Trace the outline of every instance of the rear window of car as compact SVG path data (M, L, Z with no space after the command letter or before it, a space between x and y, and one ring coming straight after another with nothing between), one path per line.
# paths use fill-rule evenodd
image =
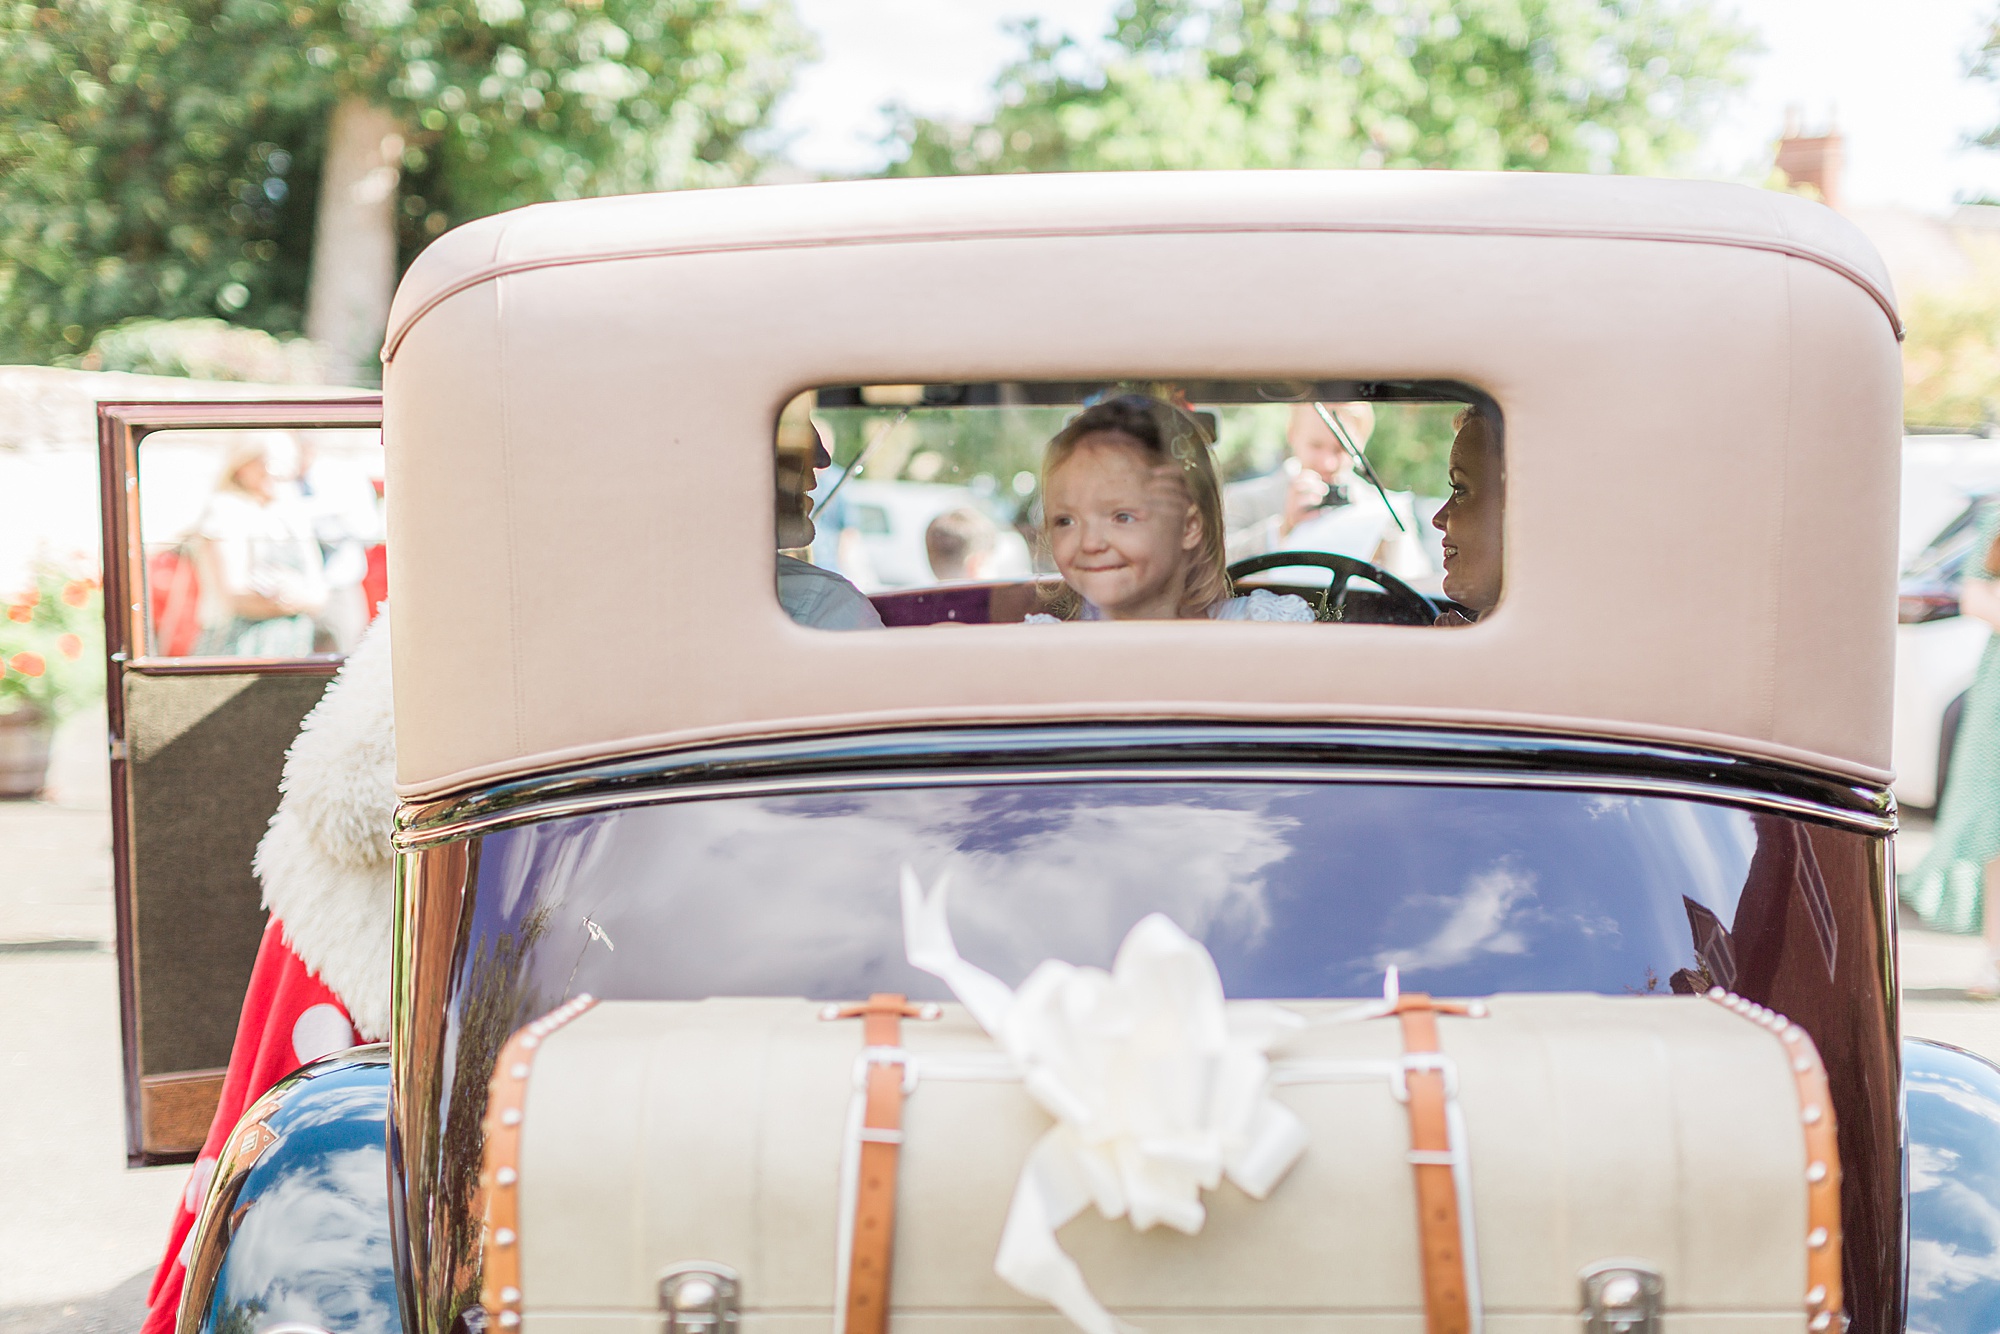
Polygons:
M1347 621L1409 625L1466 624L1492 609L1500 593L1501 411L1475 388L1446 382L1331 379L1314 381L1154 380L828 386L797 396L776 427L778 599L798 622L826 629L1147 618Z
M1163 912L1211 950L1231 996L1312 998L1378 995L1391 965L1409 988L1459 995L1543 989L1656 995L1746 985L1780 964L1830 983L1848 960L1865 973L1872 945L1836 923L1870 919L1872 850L1866 834L1693 799L1509 787L1313 782L1052 781L848 790L674 801L563 819L485 835L479 849L474 950L529 958L524 978L542 1011L581 991L612 999L697 999L714 995L794 995L833 1000L887 991L948 1000L937 981L904 962L898 885L906 865L928 886L949 876L951 922L964 957L1014 985L1045 957L1108 968L1122 938L1144 914Z

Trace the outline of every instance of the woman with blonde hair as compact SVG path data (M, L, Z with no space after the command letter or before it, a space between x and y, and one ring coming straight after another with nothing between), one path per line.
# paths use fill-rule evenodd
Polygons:
M270 470L269 439L254 435L235 443L197 528L193 545L199 575L202 632L195 653L205 656L297 657L314 651L315 618L328 596L323 559L308 512L291 498L281 495Z

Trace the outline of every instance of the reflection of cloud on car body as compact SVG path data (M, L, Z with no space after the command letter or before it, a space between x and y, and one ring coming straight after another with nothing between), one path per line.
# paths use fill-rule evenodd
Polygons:
M972 942L992 956L984 966L1022 975L1044 956L1089 959L1106 939L1119 940L1132 923L1149 911L1161 911L1199 939L1220 926L1254 946L1271 924L1261 872L1291 851L1284 835L1298 824L1293 818L1258 811L1175 802L1159 804L1083 807L1072 811L1064 827L1006 850L963 853L953 871L954 923L971 950ZM1048 950L1051 930L1068 944ZM1144 847L1150 856L1138 860L1131 851Z
M1371 961L1376 972L1392 966L1407 970L1456 967L1484 954L1519 955L1529 947L1521 928L1541 916L1536 904L1535 876L1522 872L1507 858L1468 878L1464 892L1455 899L1435 897L1430 902L1449 912L1432 936L1421 944L1377 952Z
M1923 1118L1933 1137L1928 1141L1912 1137L1908 1156L1909 1188L1914 1208L1921 1208L1924 1226L1913 1229L1908 1258L1909 1293L1912 1303L1935 1301L1977 1286L2000 1284L2000 1205L1991 1196L1990 1171L1978 1149L1985 1135L2000 1127L2000 1103L1966 1080L1919 1069L1906 1077L1906 1097L1914 1112L1927 1099L1951 1109L1942 1119L1933 1113ZM1972 1148L1971 1156L1937 1140L1939 1132ZM1921 1327L1913 1310L1912 1331Z
M661 881L663 873L684 884L738 883L764 906L753 918L698 894L676 902L683 938L703 944L671 964L685 994L744 994L746 966L784 992L810 994L849 975L855 959L877 956L883 940L901 938L897 869L909 863L926 883L951 875L951 918L965 956L1015 984L1046 956L1108 966L1106 951L1147 911L1163 911L1196 936L1220 927L1253 944L1269 923L1262 870L1287 856L1296 819L1255 807L1223 807L1171 799L1103 803L1079 786L1076 801L1055 808L1013 809L1000 794L978 788L872 793L864 808L842 795L706 805L701 820L628 821L599 850L599 887ZM583 934L585 915L615 937L620 933L621 896L599 889L560 910L564 928ZM598 990L627 967L658 968L660 960L596 949L585 955L572 990ZM882 893L859 898L844 887L879 879Z
M1913 1142L1910 1151L1909 1171L1911 1192L1915 1194L1936 1188L1950 1177L1960 1159L1957 1152L1934 1145Z
M1924 1096L1939 1098L1957 1109L1970 1113L1991 1123L1996 1129L2000 1129L2000 1103L1986 1096L1967 1083L1955 1079L1932 1077L1913 1077L1908 1080L1906 1093L1909 1097Z
M231 1242L225 1284L236 1276L273 1276L261 1292L230 1292L231 1304L254 1304L270 1324L292 1319L317 1324L334 1319L337 1327L358 1334L384 1334L398 1327L389 1239L379 1224L387 1172L385 1149L371 1146L329 1153L307 1170L289 1174L255 1198Z
M1551 925L1565 926L1585 940L1617 940L1624 932L1616 918L1600 913L1551 913L1540 900L1536 875L1522 870L1514 857L1508 856L1467 877L1463 892L1457 896L1426 896L1419 905L1428 909L1426 920L1440 920L1434 932L1418 944L1379 950L1356 970L1376 974L1391 966L1408 971L1455 968L1489 956L1522 956L1535 948L1533 928Z
M352 1087L323 1090L302 1110L288 1117L285 1133L294 1134L324 1126L336 1125L378 1114L382 1100L379 1090L363 1085Z
M1980 1284L2000 1283L2000 1248L1990 1247L1983 1251L1971 1251L1933 1239L1917 1238L1912 1240L1909 1255L1910 1298L1914 1301L1931 1301ZM1991 1212L1992 1206L1960 1185L1947 1185L1946 1189L1955 1197L1952 1203L1970 1206L1980 1206Z

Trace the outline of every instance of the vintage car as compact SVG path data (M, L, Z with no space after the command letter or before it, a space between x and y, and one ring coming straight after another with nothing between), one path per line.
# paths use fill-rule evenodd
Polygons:
M1715 1125L1661 1160L1587 1150L1625 1128L1543 1107L1540 1169L1511 1170L1472 1101L1558 1078L1531 1060L1465 1086L1477 1155L1458 1197L1478 1225L1467 1322L1438 1324L1434 1307L1297 1304L1301 1259L1216 1299L1193 1238L1167 1237L1103 1290L1141 1326L1286 1329L1560 1329L1959 1331L2000 1321L2000 1072L1973 1055L1899 1036L1889 760L1900 322L1880 259L1837 214L1792 196L1690 181L1438 173L1243 173L834 183L533 206L449 232L403 278L382 354L399 793L392 1037L306 1066L259 1100L215 1173L191 1247L181 1331L847 1329L852 1315L780 1263L831 1220L744 1183L766 1069L722 1037L756 1007L954 995L906 958L908 893L950 873L958 945L1010 988L1045 958L1101 967L1155 913L1210 956L1229 998L1319 1006L1397 991L1493 999L1494 1015L1616 1015L1564 1087L1624 1097L1631 1127L1737 1106L1721 1065L1646 1066L1674 1023L1753 1023L1777 1066L1780 1143ZM1307 603L1307 617L1042 622L1053 573L877 593L869 627L840 633L795 621L773 575L821 446L839 474L986 486L1045 521L1041 445L1087 406L1137 391L1200 426L1225 488L1251 483L1331 404L1371 406L1349 492L1445 494L1454 425L1471 409L1504 455L1504 585L1496 605L1459 607L1356 555L1280 542L1235 573ZM170 431L364 429L375 403L107 409L104 418L124 971L134 1161L185 1160L200 1141L260 922L248 864L290 735L332 668L327 659L167 658L144 620L144 455ZM1057 1329L1042 1309L937 1306L935 1248L959 1224L998 1237L996 1211L897 1234L909 1329ZM606 1024L734 1014L662 1064L578 1019L591 996ZM1413 1277L1417 1240L1400 1203L1338 1234ZM541 1076L521 1127L528 1053L568 1023L612 1056ZM1315 1234L1305 1176L1260 1205L1217 1203L1217 1230L1254 1207ZM1822 1060L1832 1105L1794 1105L1787 1068L1817 1074ZM1836 1122L1838 1171L1795 1141ZM1462 1170L1412 1136L1414 1170ZM764 1153L838 1138L839 1116ZM911 1190L940 1170L913 1136ZM1512 1297L1529 1267L1552 1297ZM1440 1067L1403 1064L1406 1096ZM1730 1303L1763 1283L1777 1304Z

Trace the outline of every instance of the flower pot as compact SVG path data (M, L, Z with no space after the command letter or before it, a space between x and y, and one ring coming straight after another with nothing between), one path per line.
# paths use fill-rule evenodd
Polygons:
M35 708L22 708L0 714L0 799L34 797L45 784L50 757L54 723L46 714Z

